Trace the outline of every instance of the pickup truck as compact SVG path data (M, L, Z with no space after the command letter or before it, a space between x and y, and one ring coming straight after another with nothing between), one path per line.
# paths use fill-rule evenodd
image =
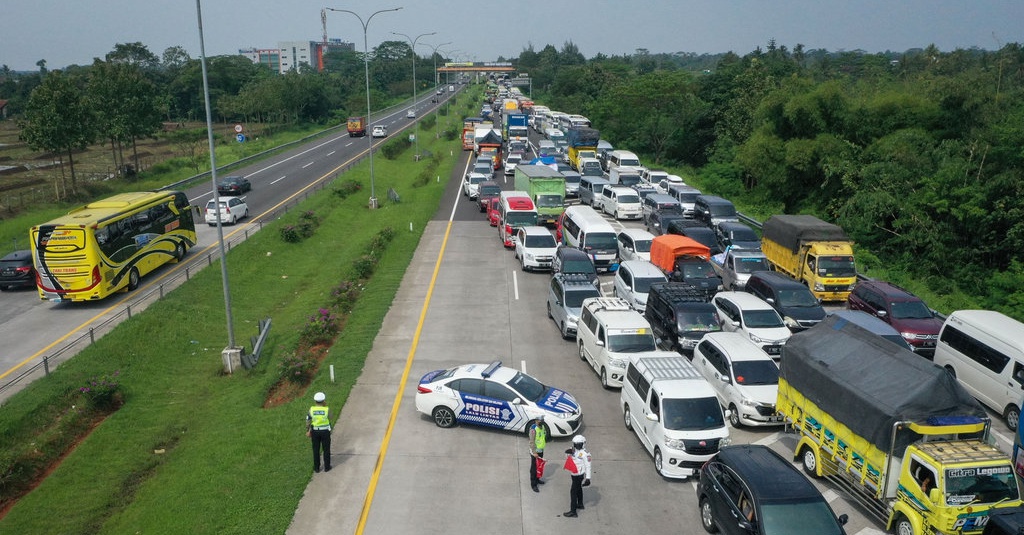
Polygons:
M750 274L756 271L770 271L768 260L764 253L758 250L735 249L727 248L725 252L715 255L711 257L711 265L722 279L722 284L725 289L731 291L743 290Z
M708 299L723 288L721 279L715 272L709 260L710 252L707 247L689 238L673 234L664 234L655 237L652 241L650 253L651 262L660 268L666 275L670 281L686 282L702 291L707 295Z

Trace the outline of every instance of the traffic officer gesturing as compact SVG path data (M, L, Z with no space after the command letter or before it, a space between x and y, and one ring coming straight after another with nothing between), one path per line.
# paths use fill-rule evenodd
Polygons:
M307 415L307 436L311 437L313 457L314 472L321 472L321 462L320 455L322 450L324 472L331 471L331 429L329 415L329 409L325 404L326 395L322 392L317 392L314 396L315 405L310 408Z

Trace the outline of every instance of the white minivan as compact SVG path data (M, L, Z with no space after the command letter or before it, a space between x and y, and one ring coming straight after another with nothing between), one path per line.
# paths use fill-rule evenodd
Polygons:
M630 359L620 396L620 406L625 426L636 434L647 451L653 457L656 470L663 477L684 479L698 474L701 467L731 441L723 412L713 389L688 360L677 353L668 351L657 351L636 356Z
M589 364L599 375L603 388L621 388L628 359L637 353L657 350L656 342L650 325L644 317L632 308L622 299L610 297L595 297L584 300L577 326L577 345L580 358Z
M733 332L710 332L703 337L694 350L692 362L716 392L722 406L727 408L731 425L738 428L744 425L759 426L784 424L783 417L776 411L779 377L779 367L763 350L742 334Z
M602 211L618 220L640 220L642 213L642 207L639 194L633 188L622 186L612 186L604 188L602 195L601 207Z
M958 310L947 316L939 335L933 359L935 364L943 367L960 382L971 395L996 412L1002 414L1011 430L1017 430L1024 390L1024 324L999 312L984 310Z
M618 255L618 247L617 234L611 224L602 217L592 208L588 206L574 205L566 208L559 219L559 226L562 240L566 245L580 249L591 256L598 271L610 271Z

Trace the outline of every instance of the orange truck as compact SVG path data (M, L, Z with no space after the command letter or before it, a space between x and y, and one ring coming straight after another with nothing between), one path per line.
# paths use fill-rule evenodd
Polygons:
M679 281L687 283L703 291L709 298L722 289L722 279L718 276L710 262L710 251L708 247L688 237L673 234L657 235L652 241L650 251L650 261L661 269L671 281Z
M349 137L361 137L366 135L366 130L367 124L366 117L358 116L354 117L349 117L347 121L347 129Z

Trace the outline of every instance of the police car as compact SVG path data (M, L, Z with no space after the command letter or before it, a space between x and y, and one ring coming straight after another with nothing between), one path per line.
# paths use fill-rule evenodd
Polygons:
M499 360L490 364L471 364L429 372L420 379L415 400L417 411L431 416L439 427L450 428L459 422L494 427L510 431L525 432L530 421L542 414L551 436L558 437L572 435L582 424L581 409L574 397L565 391L544 385L532 377L513 368L504 367Z

